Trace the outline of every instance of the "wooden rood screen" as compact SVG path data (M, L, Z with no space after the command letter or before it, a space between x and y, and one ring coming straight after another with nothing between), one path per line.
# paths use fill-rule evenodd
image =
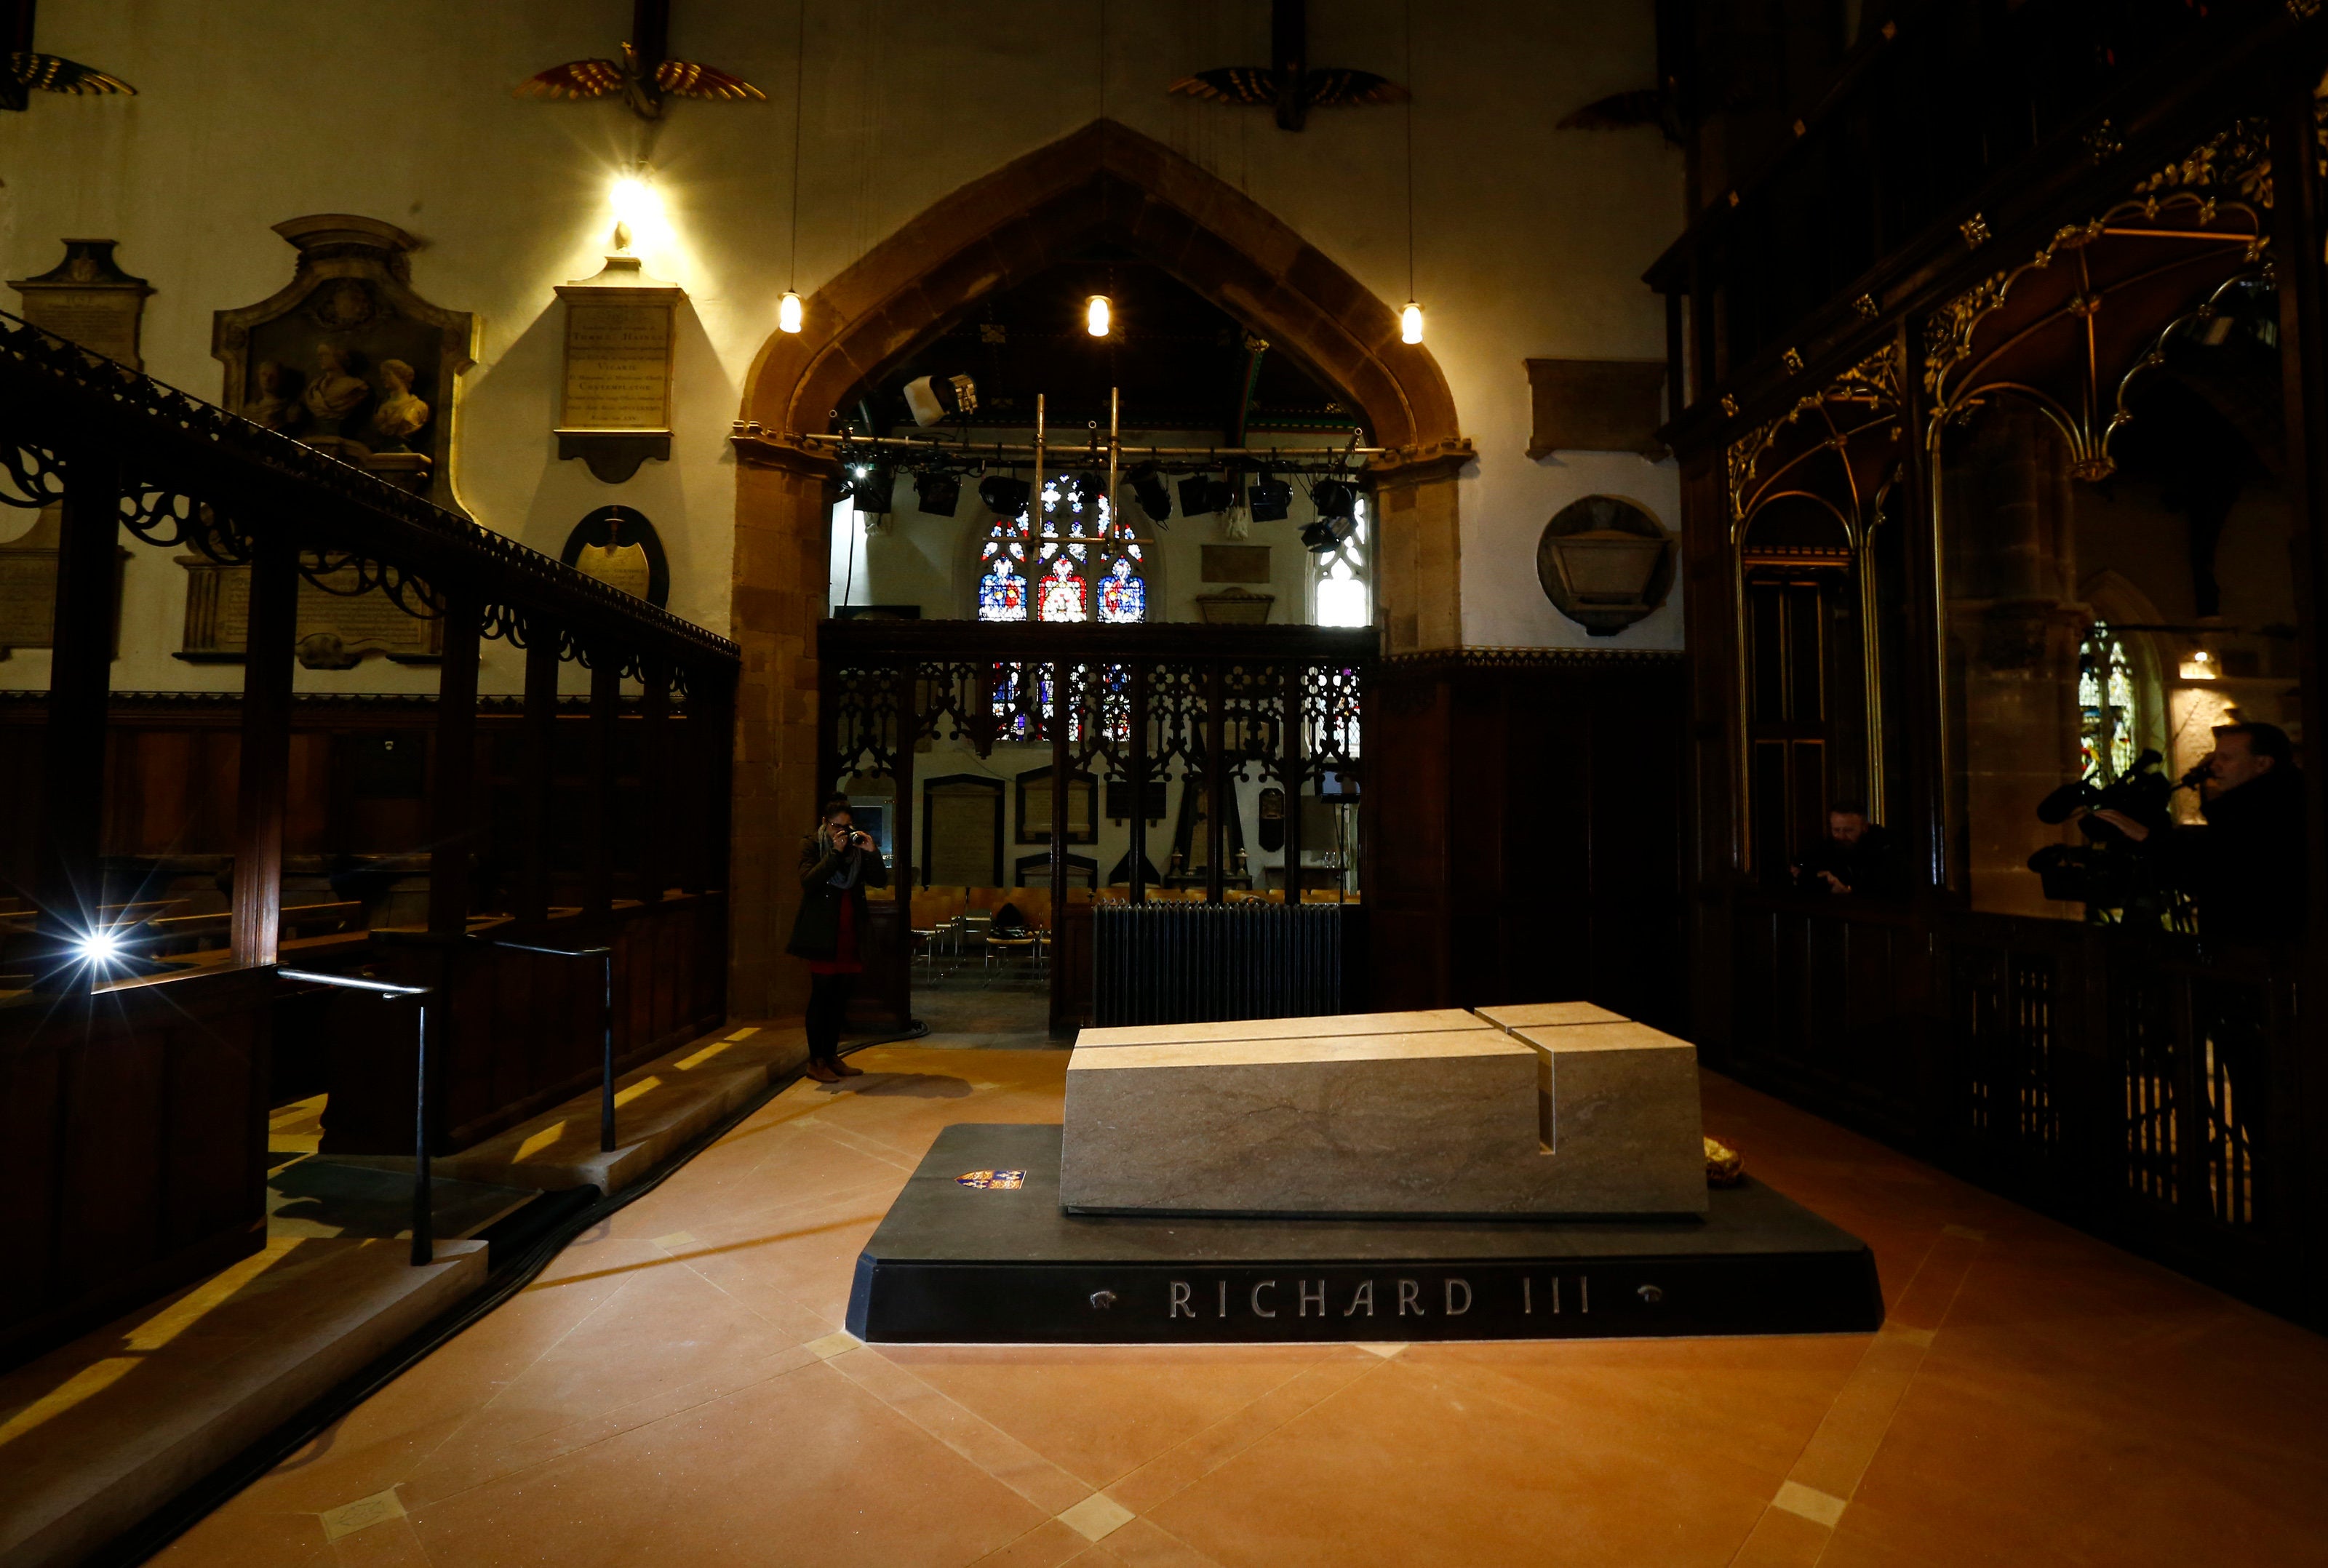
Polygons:
M1090 1022L1089 906L1070 901L1070 882L1139 903L1166 891L1198 894L1213 904L1263 882L1263 862L1282 863L1286 897L1300 885L1304 848L1300 799L1324 784L1356 792L1366 681L1379 649L1373 629L1158 624L1132 626L858 621L823 622L820 640L825 779L884 775L896 802L890 845L896 867L915 867L916 746L930 740L962 741L985 758L1001 742L1047 748L1048 909L1054 913L1053 1030ZM1251 849L1245 873L1232 865L1238 829L1226 811L1209 808L1184 867L1172 866L1173 818L1151 830L1149 804L1168 778L1201 789L1205 803L1228 799L1237 780L1282 789L1282 849ZM1069 816L1079 791L1049 787L1048 781L1082 776L1120 791L1130 838L1120 894L1104 886L1117 857L1076 853ZM887 966L888 1015L904 1020L906 967ZM1342 889L1356 887L1356 866L1338 869Z
M324 1149L410 1151L414 1112L410 1015L279 980L274 966L371 973L431 990L430 1143L455 1149L571 1094L596 1078L598 1019L580 963L492 946L614 947L617 1056L634 1059L718 1021L724 1011L728 771L737 650L731 643L353 468L14 319L0 315L0 504L50 512L56 524L52 673L35 744L8 747L11 839L30 845L0 910L0 1364L253 1249L263 1241L270 1059L306 1052L330 1088ZM125 540L182 551L248 576L249 633L232 767L188 818L230 824L230 907L190 924L176 902L128 885L108 834L108 755L120 732L110 686L119 559ZM439 690L416 740L427 758L408 884L426 891L410 910L348 895L328 921L284 919L296 610L303 580L330 593L375 594L405 616L437 623ZM475 874L492 771L478 745L480 643L496 638L525 651L521 733L496 879ZM550 807L560 726L578 727L587 779L561 844ZM590 671L587 714L559 718L559 668L570 658ZM636 751L634 820L616 820L616 751Z

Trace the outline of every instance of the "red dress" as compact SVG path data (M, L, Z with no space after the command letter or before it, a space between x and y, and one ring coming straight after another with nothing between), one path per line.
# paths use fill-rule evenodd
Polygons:
M840 902L834 958L808 960L808 967L812 975L854 975L862 973L863 966L859 960L854 917L855 898L845 891Z

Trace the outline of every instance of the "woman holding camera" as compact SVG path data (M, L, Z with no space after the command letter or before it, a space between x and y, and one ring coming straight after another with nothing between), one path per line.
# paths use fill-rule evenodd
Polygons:
M866 886L887 886L888 873L872 836L856 829L846 800L837 798L829 801L817 830L804 841L799 864L803 898L786 951L808 962L812 985L805 1018L810 1059L806 1075L819 1083L831 1083L863 1071L840 1060L838 1050L846 1006L857 975L862 972L860 937L866 924Z

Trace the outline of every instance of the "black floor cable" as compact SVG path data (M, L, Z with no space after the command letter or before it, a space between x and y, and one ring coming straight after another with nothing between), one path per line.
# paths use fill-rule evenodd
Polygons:
M577 1237L654 1190L805 1075L804 1062L695 1138L654 1175L610 1197L593 1185L546 1194L482 1234L493 1250L511 1247L509 1262L491 1268L485 1285L443 1313L85 1560L85 1568L124 1568L146 1562L233 1497L268 1473L439 1348L524 1289ZM840 1054L924 1038L931 1030L917 1019L908 1031L857 1041Z

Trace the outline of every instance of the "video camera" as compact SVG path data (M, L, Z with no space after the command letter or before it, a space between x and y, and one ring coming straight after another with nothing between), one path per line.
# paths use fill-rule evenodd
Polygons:
M2064 785L2049 794L2037 807L2037 817L2047 825L2059 825L2079 813L2114 810L2145 822L2163 822L2168 816L2168 801L2175 787L2158 770L2163 760L2158 751L2145 748L2126 772L2107 785L2096 785L2089 775ZM2114 826L2088 815L2079 818L2079 832L2089 840L2122 843L2124 836Z
M2127 771L2108 784L2097 784L2089 775L2056 789L2039 804L2036 814L2044 824L2058 825L2075 817L2085 844L2047 845L2028 858L2027 866L2040 874L2047 900L2087 904L2089 911L2119 910L2133 918L2170 915L2181 901L2162 875L2158 858L2140 853L2121 830L2092 814L2111 809L2145 823L2155 834L2171 828L2168 801L2178 786L2158 770L2162 759L2158 751L2145 748Z

